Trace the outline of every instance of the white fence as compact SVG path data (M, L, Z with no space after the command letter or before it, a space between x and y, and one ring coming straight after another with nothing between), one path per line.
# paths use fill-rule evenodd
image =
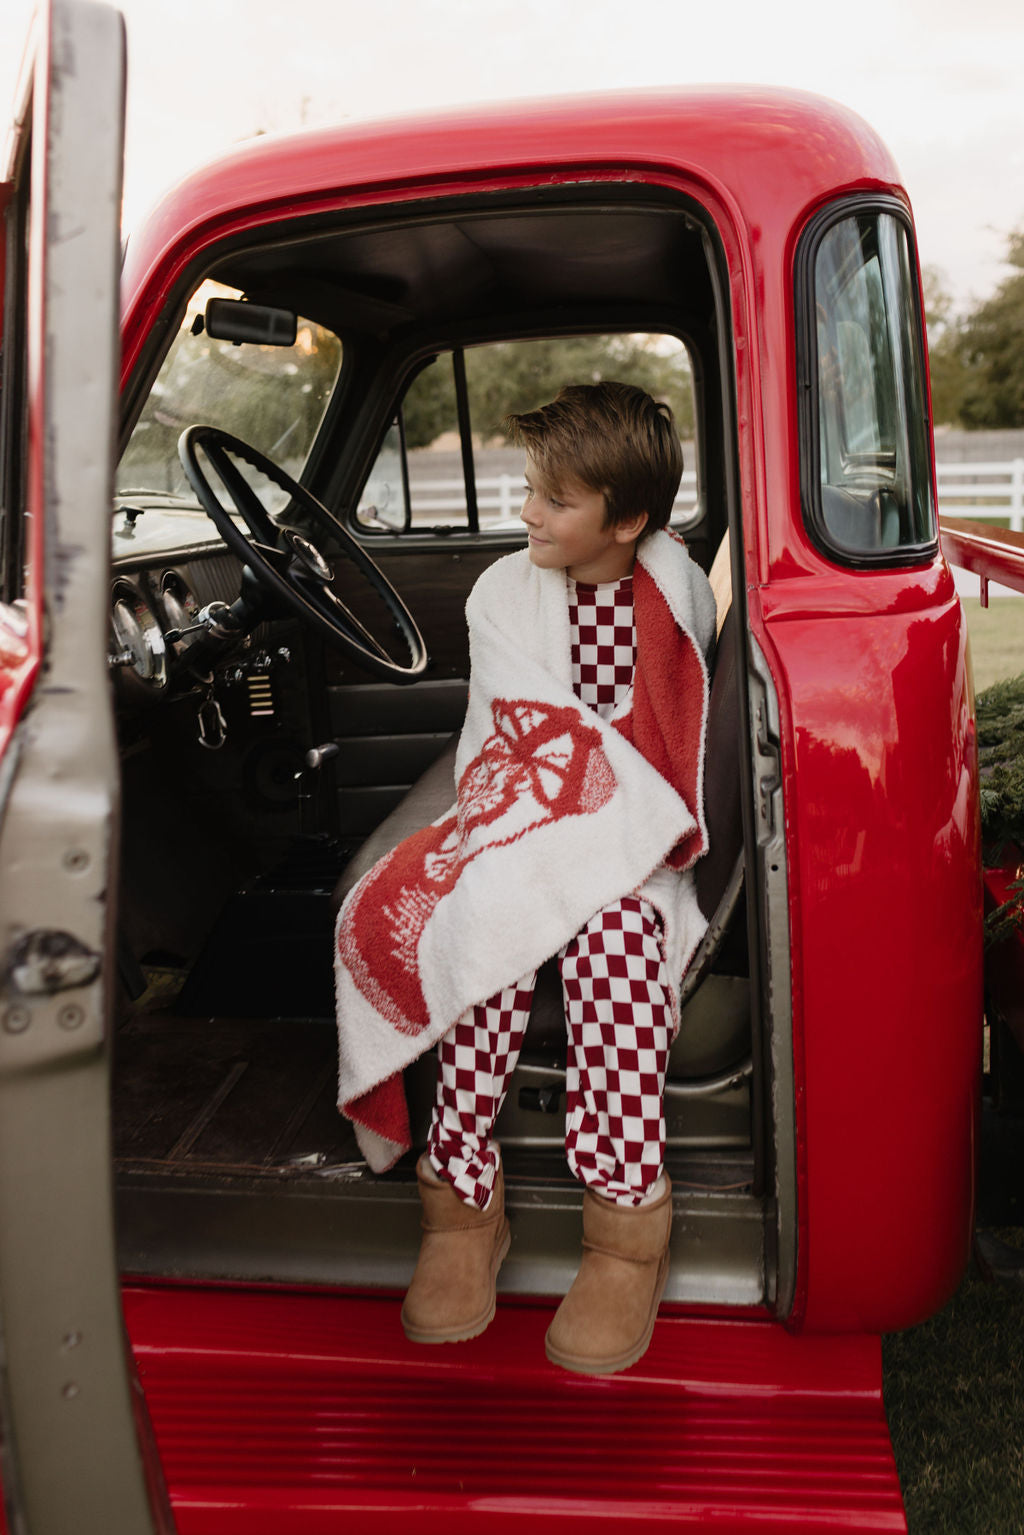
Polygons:
M939 508L941 513L949 516L987 520L1009 518L1009 527L1015 531L1024 531L1024 457L1004 462L944 462L936 465Z
M985 520L1009 518L1010 528L1024 532L1024 457L1002 462L938 462L936 468L940 512L948 515ZM516 522L522 504L523 488L520 476L504 474L493 477L480 477L476 482L478 507L482 526ZM454 477L449 479L415 478L410 485L415 521L431 522L447 513L465 515L464 480ZM697 502L696 472L688 470L683 476L674 509L674 517L684 518L695 510Z
M503 474L495 477L481 477L476 480L477 502L481 527L494 529L504 524L518 527L523 498L523 482L521 476ZM448 514L458 514L460 520L465 519L466 511L464 480L454 477L449 479L413 478L410 483L414 523L434 523ZM686 471L683 476L674 504L673 518L683 520L695 511L697 503L696 471Z
M1011 529L1024 532L1024 457L1002 462L940 462L936 465L939 508L944 515L985 520L1008 519ZM454 515L460 521L466 517L464 482L461 477L443 478L414 477L410 484L414 524L434 524ZM476 479L477 500L481 526L490 529L517 525L523 497L522 477L508 473ZM674 507L673 520L685 521L697 508L696 472L691 470L684 473Z

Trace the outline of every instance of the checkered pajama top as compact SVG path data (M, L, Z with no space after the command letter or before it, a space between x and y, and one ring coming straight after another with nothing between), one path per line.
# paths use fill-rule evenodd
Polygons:
M636 639L632 576L627 576L618 581L594 585L567 578L569 606L572 682L574 692L581 702L607 720L631 690L636 656Z

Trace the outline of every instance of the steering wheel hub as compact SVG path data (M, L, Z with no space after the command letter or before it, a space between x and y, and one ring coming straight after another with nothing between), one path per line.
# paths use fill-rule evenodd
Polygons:
M334 577L332 569L320 551L312 541L292 529L282 529L282 537L296 560L307 569L309 573L325 584L332 582Z

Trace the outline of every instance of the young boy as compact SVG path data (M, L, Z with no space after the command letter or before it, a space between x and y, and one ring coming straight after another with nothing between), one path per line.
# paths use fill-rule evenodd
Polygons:
M704 929L689 870L706 848L702 786L708 684L705 658L715 633L715 604L708 581L666 527L682 470L682 455L669 410L633 386L609 382L566 387L552 403L508 423L526 454L526 551L499 561L479 580L467 604L471 662L470 703L456 763L458 803L448 816L402 843L355 886L339 918L337 965L342 1105L372 1166L387 1167L408 1144L407 1120L396 1090L403 1064L436 1041L440 1068L428 1147L416 1169L425 1218L420 1258L401 1313L407 1335L420 1343L475 1337L494 1316L496 1275L509 1245L500 1154L491 1134L525 1034L537 967L557 953L562 978L568 1037L566 1143L569 1166L584 1185L584 1260L546 1335L547 1357L568 1369L596 1375L627 1368L646 1351L667 1273L672 1194L664 1168L663 1090L682 974Z

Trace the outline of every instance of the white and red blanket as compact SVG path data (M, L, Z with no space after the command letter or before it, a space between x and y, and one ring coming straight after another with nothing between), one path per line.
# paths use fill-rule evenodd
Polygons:
M406 839L376 864L350 892L338 918L335 971L339 1035L339 1108L353 1121L361 1149L373 1170L384 1171L411 1145L401 1075L406 1065L444 1036L465 1012L539 966L578 933L595 912L626 893L641 892L661 914L667 965L680 980L706 925L694 895L692 865L706 849L702 780L709 690L706 659L715 634L715 603L707 580L676 537L659 531L640 544L633 582L638 656L631 699L607 723L577 700L571 687L568 603L564 571L536 568L525 551L500 559L481 576L467 602L471 661L469 706L456 757L457 802L446 815Z

